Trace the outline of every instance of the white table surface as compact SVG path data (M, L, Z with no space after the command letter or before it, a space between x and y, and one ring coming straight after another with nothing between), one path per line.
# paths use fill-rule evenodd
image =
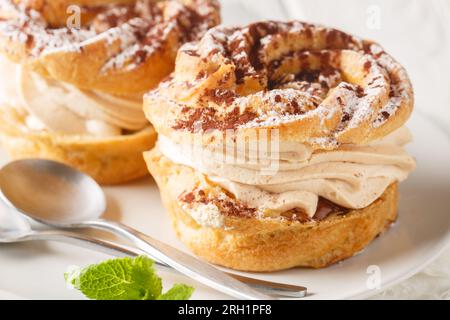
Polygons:
M332 26L362 37L371 39L378 42L407 68L415 90L416 107L415 111L422 114L447 133L450 138L450 0L315 0L222 0L222 15L225 24L240 24L265 19L279 20L296 19ZM418 274L374 297L376 299L450 299L450 247L442 256ZM430 143L434 142L430 136Z

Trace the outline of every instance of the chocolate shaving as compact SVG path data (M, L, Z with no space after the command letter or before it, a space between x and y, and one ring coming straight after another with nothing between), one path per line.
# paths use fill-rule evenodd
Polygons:
M363 67L366 73L367 72L370 70L370 69L372 65L371 61L366 61L363 66Z
M313 220L318 221L324 220L332 214L336 214L341 215L347 213L349 210L338 205L324 198L320 197L318 203L316 212L314 216L313 215Z

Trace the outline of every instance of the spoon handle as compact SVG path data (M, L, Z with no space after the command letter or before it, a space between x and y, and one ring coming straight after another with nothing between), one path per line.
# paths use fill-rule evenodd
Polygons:
M20 241L30 241L39 240L54 241L67 243L88 249L95 250L110 255L119 257L130 256L134 257L140 255L145 254L138 249L126 246L94 237L89 236L79 233L70 232L62 230L43 230L41 231L34 231L21 238ZM298 298L302 298L306 296L307 290L305 287L280 283L268 281L227 273L228 275L257 289L266 293L283 297ZM155 261L158 267L171 272L177 272L176 270L159 261Z
M177 270L181 273L207 286L239 299L250 300L265 300L276 299L275 297L264 294L233 278L209 264L164 243L150 237L132 228L118 222L99 219L79 223L72 225L72 227L83 228L94 228L108 231L131 241L134 245L147 254Z

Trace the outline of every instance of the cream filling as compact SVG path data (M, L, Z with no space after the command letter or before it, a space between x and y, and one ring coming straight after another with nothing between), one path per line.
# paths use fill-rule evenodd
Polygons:
M268 157L262 159L248 150L246 154L237 149L236 156L227 158L220 152L207 148L197 148L192 145L179 145L160 135L158 145L161 152L173 162L191 167L206 175L208 179L232 193L235 197L249 206L256 208L263 216L277 216L284 212L296 208L302 209L311 218L316 212L319 197L323 197L343 207L357 209L366 207L382 195L388 186L397 181L403 181L415 167L415 160L404 151L404 145L411 141L411 134L405 126L383 138L368 145L344 145L334 151L318 152L304 145L290 142L280 142L279 148ZM269 167L277 170L266 171Z
M29 130L46 130L59 133L102 136L113 136L122 134L122 130L136 131L144 128L147 124L142 108L142 99L137 97L119 97L88 90L82 90L63 82L44 78L19 65L12 62L1 56L0 59L0 104L14 107L25 116L25 123Z

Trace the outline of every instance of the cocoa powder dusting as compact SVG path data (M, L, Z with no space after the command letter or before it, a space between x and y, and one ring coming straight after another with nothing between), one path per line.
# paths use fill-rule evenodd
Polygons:
M198 189L194 189L193 191L183 194L179 196L179 201L183 202L194 207L195 203L204 205L209 204L213 204L219 209L221 214L227 216L241 217L246 218L255 217L257 211L255 208L251 208L243 204L237 200L222 195L221 197L209 197L204 190Z
M245 124L253 128L268 123L281 125L285 119L295 119L289 115L301 115L307 117L309 112L320 108L332 89L336 101L326 100L339 106L343 111L341 122L329 134L331 144L335 137L350 126L358 126L361 119L368 117L373 110L366 108L358 111L354 109L372 105L373 98L381 90L371 90L385 86L391 83L390 98L406 97L405 90L399 93L399 86L389 74L397 70L388 64L396 66L395 62L390 62L384 51L375 43L359 39L341 31L330 28L294 21L284 23L271 21L251 24L244 27L218 27L207 33L207 41L198 42L201 54L200 58L207 66L210 62L217 69L216 60L222 64L231 65L230 71L217 80L215 88L205 90L195 102L197 107L184 111L172 128L187 130L193 132L195 127L203 130L214 129L222 130L235 129ZM353 83L345 75L342 62L343 55L350 51L362 54L362 67L367 77L364 87ZM317 38L309 48L293 41L297 36L300 43L306 38ZM385 120L389 115L390 109L379 114L380 121ZM209 77L201 72L192 77L198 80ZM379 73L378 68L384 68L387 73ZM255 106L255 101L261 101L262 106ZM218 53L217 57L209 59L211 55ZM239 86L247 81L249 86Z
M188 110L183 109L183 113L187 114L185 119L178 120L172 128L176 130L184 129L190 132L194 132L199 129L203 131L214 129L221 130L235 129L239 126L255 119L258 115L252 111L247 110L240 114L239 108L236 107L230 112L219 114L216 109L209 107L205 107L203 108L191 108Z
M223 215L245 218L256 217L258 209L249 207L237 200L226 196L209 197L204 190L196 188L190 192L185 192L178 197L178 200L192 206L196 204L212 204L216 206ZM333 215L343 215L349 212L349 209L340 206L320 196L317 207L316 212L311 219L301 208L295 208L281 214L280 217L291 221L295 221L303 223L314 221L321 221Z

